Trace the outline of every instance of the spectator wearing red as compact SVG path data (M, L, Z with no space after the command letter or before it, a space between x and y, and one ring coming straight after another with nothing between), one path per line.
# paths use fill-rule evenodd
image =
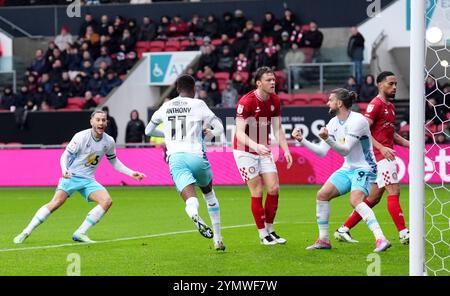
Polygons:
M179 37L187 35L188 31L188 25L179 15L175 15L177 16L174 16L170 25L169 26L169 33L168 31L169 37Z

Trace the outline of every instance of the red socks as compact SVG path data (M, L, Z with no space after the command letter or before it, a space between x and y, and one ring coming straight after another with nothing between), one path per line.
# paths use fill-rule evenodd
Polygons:
M399 231L404 230L406 227L404 218L402 210L400 204L399 199L399 195L388 195L387 200L387 202L388 210L398 230Z
M359 223L362 219L358 212L354 210L348 219L344 222L344 226L348 227L350 229L352 228ZM373 207L371 203L370 203L367 199L363 201L371 208Z
M265 204L265 215L266 221L264 222L268 223L273 224L278 206L278 194L274 195L267 194Z
M255 222L258 229L262 229L265 228L265 222L268 223L273 224L278 206L278 195L273 195L267 194L264 209L262 203L262 197L251 197L251 207Z
M265 216L264 209L262 205L262 197L252 197L251 200L251 207L255 222L258 229L262 229L265 228Z

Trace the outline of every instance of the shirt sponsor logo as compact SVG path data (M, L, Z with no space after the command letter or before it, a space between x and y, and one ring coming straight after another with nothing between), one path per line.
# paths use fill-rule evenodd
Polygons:
M239 104L237 109L237 113L239 114L242 114L244 107L244 105Z
M258 106L255 111L255 113L257 113L261 111L260 107Z

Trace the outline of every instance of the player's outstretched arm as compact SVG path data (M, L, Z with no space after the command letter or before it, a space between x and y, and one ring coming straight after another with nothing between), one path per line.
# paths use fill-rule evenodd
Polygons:
M156 128L158 124L157 124L152 121L150 121L146 127L145 129L145 133L147 136L158 137L164 137L164 133L161 131L156 129Z
M292 133L292 137L299 142L309 150L311 151L320 157L324 157L327 153L331 147L328 145L323 141L322 140L319 144L315 144L309 141L305 138L303 136L299 128L295 128Z
M410 145L409 141L404 138L397 133L395 133L394 136L394 143L401 146L405 147L409 147Z
M118 171L135 179L139 181L143 179L146 175L140 172L136 171L134 171L125 166L117 157L112 158L114 159L108 159L108 160L113 167Z

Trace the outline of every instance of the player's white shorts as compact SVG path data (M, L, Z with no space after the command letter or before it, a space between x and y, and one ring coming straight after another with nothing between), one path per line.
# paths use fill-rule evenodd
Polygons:
M398 176L397 168L397 164L396 160L390 161L386 160L388 159L384 159L377 162L377 170L378 170L376 182L379 188L383 188L387 185L395 184L399 183Z
M272 156L262 156L239 150L233 150L233 154L242 179L246 182L252 179L261 174L273 172L277 172L276 166Z

